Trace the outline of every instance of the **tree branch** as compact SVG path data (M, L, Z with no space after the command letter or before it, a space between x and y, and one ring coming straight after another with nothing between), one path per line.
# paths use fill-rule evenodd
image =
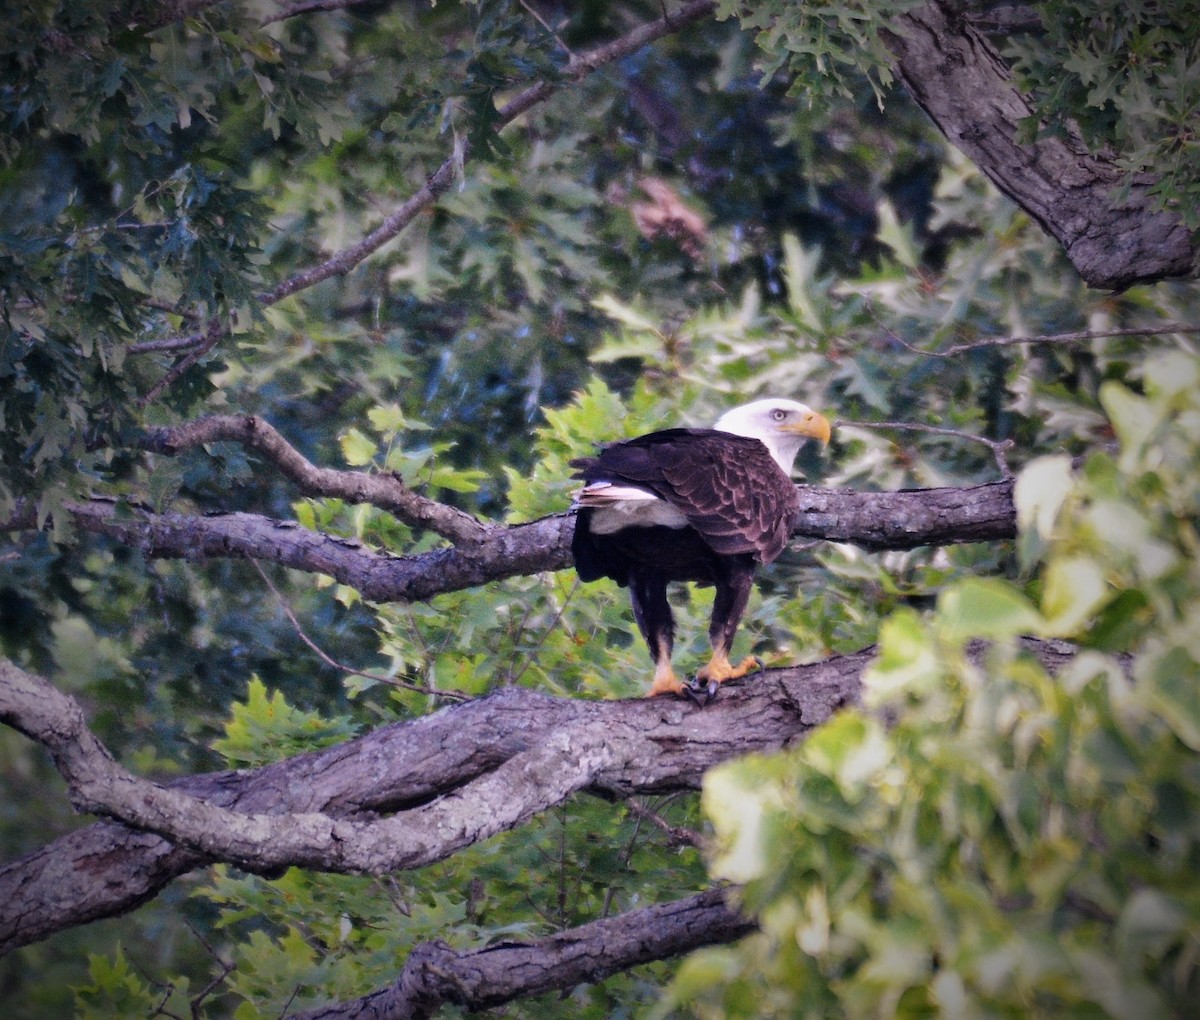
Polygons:
M330 577L359 591L368 600L378 602L410 602L515 576L526 576L570 567L574 514L555 514L526 524L486 526L482 541L408 556L395 556L367 548L358 542L310 531L295 523L242 512L197 515L154 511L98 500L64 505L77 527L86 532L110 537L151 557L190 559L229 558L256 559ZM799 485L800 509L793 523L794 537L854 543L871 551L1010 539L1017 533L1011 479L973 487L921 489L877 493ZM39 525L32 506L22 506L0 526L0 530L33 530ZM350 487L360 480L351 472L330 472ZM364 474L361 479L383 478Z
M895 431L909 431L960 439L986 446L991 452L1001 477L1007 479L1012 477L1013 473L1007 462L1006 453L1014 446L1013 439L994 440L986 436L961 430L902 421L882 422L857 421L838 419L833 424L834 428L848 427L872 430Z
M67 785L72 803L79 811L110 816L132 827L164 835L176 843L255 872L266 872L293 865L336 872L378 874L423 866L523 822L595 781L613 762L614 751L604 732L589 728L563 729L524 749L459 790L386 819L365 821L340 820L320 812L271 813L234 811L136 777L121 768L87 726L79 704L45 680L0 659L0 719L47 747Z
M206 834L186 833L203 851L115 822L100 822L75 831L0 869L0 954L44 938L54 932L135 908L180 875L218 859L307 864L332 871L400 861L393 848L375 844L381 855L369 860L359 851L336 847L325 834L387 833L407 847L404 867L439 859L462 845L469 829L481 838L583 790L610 799L697 789L706 770L735 756L784 748L858 698L861 674L874 655L870 649L809 665L770 671L725 686L716 702L701 709L684 699L589 701L558 698L521 688L508 688L413 721L393 724L342 744L256 769L192 776L160 786L133 777L113 779L109 787L131 813L153 813L174 798L185 799L191 812L199 802L213 828ZM104 756L80 729L82 715L66 696L53 691L42 706L36 703L44 688L10 663L0 675L0 720L47 742L56 755ZM246 840L252 826L268 841L278 826L294 823L299 830L288 836L300 857L287 861L266 846L261 856ZM1027 646L1053 673L1073 654L1069 645L1038 641ZM455 812L479 807L486 816L458 819ZM81 736L81 751L63 747L72 734ZM303 833L315 834L316 842L301 846ZM73 778L75 765L67 761L63 772ZM161 828L166 814L147 819ZM511 796L522 804L514 809L504 802Z
M467 548L453 547L402 557L372 550L358 542L310 531L291 521L281 521L250 513L222 513L200 516L122 507L96 499L86 504L66 504L75 525L85 532L110 537L151 557L188 559L239 558L262 560L310 573L324 574L359 591L366 600L377 602L412 602L510 577L563 569L571 565L570 544L573 516L564 514L513 527L494 527L486 541ZM0 531L34 528L32 511L0 524Z
M264 27L274 23L286 20L300 15L317 12L330 12L353 7L371 1L369 0L293 0L276 13L264 19L261 23Z
M727 905L725 890L714 889L672 902L634 910L618 916L599 920L529 943L507 942L471 951L457 951L441 942L424 943L412 951L398 979L392 985L357 999L297 1014L295 1020L401 1020L425 1020L444 1004L454 1004L473 1011L495 1007L514 999L600 980L641 963L672 957L704 946L733 941L753 931L756 925Z
M335 747L257 769L192 776L160 787L134 778L127 810L153 812L135 802L151 786L160 806L166 793L203 806L214 827L202 838L203 852L116 822L100 822L71 833L0 870L0 954L54 932L141 905L177 876L226 856L220 841L231 836L239 858L247 858L246 829L232 814L267 832L292 822L324 841L324 829L348 836L383 824L412 851L411 862L437 860L464 844L465 829L498 831L527 810L508 806L510 796L533 811L549 808L580 788L610 798L697 788L706 769L739 754L777 749L804 734L857 697L859 677L872 655L866 651L815 665L766 672L748 682L729 685L713 705L700 709L687 700L579 701L514 687L413 720L388 726ZM0 718L27 733L43 734L57 745L68 738L53 727L62 705L47 700L47 717L30 699L40 686L10 664L2 677L11 692ZM339 871L349 858L329 841L327 860L305 851L310 866ZM458 808L485 814L454 821ZM265 846L263 852L279 866L286 862ZM392 848L376 844L383 854L397 860ZM439 818L451 826L443 831L435 826Z
M977 486L903 490L891 492L863 492L798 485L801 506L793 525L793 537L848 542L870 550L899 549L1011 539L1017 534L1012 481L1007 479Z
M1099 339L1200 333L1200 325L1178 322L1169 322L1156 325L1086 330L1040 335L992 337L961 343L939 350L928 350L912 345L894 333L890 333L890 338L914 353L933 358L949 358L980 349L986 349L1031 344L1071 344L1088 342Z
M986 37L969 23L965 15L945 0L932 0L897 19L895 31L886 33L887 43L897 58L899 75L909 91L945 135L1001 189L1061 243L1072 263L1090 287L1120 290L1139 282L1192 275L1197 259L1187 228L1172 212L1152 211L1152 178L1145 174L1134 182L1127 200L1118 205L1112 196L1126 174L1105 156L1091 154L1075 129L1068 125L1062 136L1046 137L1025 145L1018 141L1020 123L1034 113L1026 97L1018 90L1005 63Z

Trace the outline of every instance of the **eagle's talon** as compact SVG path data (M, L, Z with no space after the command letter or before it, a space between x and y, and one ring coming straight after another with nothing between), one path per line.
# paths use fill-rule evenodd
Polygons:
M692 676L683 686L683 692L693 703L702 708L711 703L715 698L719 685L717 681L711 681L706 684L699 676Z

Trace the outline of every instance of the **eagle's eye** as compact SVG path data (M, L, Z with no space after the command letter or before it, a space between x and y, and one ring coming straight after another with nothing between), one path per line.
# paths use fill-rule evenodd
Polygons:
M787 412L782 409L776 409L771 412L771 418L776 421L783 421L787 416Z

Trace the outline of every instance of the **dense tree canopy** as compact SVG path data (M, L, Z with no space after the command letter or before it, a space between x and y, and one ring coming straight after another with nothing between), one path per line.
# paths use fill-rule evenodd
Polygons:
M20 0L0 10L0 523L0 841L0 995L9 1016L448 1016L504 1004L510 1016L1193 1015L1200 1004L1200 643L1200 389L1198 247L1200 60L1196 4L1053 0L1027 6L908 0L635 3L141 0ZM727 407L765 393L799 398L837 421L828 451L804 450L792 547L761 576L736 649L767 664L702 708L680 698L640 699L652 671L621 590L571 571L570 461L602 442L673 424L709 424ZM711 592L677 591L677 663L700 665Z

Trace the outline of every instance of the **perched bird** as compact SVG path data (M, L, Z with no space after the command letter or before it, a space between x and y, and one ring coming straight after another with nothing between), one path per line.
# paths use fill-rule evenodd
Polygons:
M576 568L583 582L607 577L629 588L634 615L656 666L648 697L666 693L694 693L674 675L671 662L675 623L666 595L669 581L690 581L716 587L709 631L712 658L696 675L697 686L711 699L722 681L745 675L758 661L751 657L734 666L728 657L736 630L745 611L756 565L773 561L787 545L798 506L797 490L789 477L797 451L808 437L828 443L831 425L823 416L797 401L769 397L727 411L711 429L673 428L608 445L597 456L571 461L583 485L573 496L578 513L572 546Z

